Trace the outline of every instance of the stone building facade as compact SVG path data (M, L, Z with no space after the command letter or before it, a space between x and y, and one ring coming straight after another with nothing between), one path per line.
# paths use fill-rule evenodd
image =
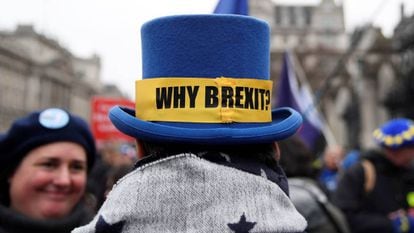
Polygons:
M271 76L277 85L281 69L282 54L287 48L296 54L299 67L305 77L313 90L320 98L316 99L317 106L323 114L336 142L349 148L372 146L371 133L376 127L390 117L384 107L382 102L391 85L395 82L395 62L390 39L385 38L379 29L369 25L360 28L350 35L345 30L344 7L333 0L321 0L317 5L293 5L279 4L277 0L249 0L249 6L250 14L268 22L271 27Z
M351 46L343 56L343 62L339 63L341 67L331 78L330 85L326 90L326 94L322 101L325 113L332 128L336 133L338 139L345 145L352 148L367 148L375 145L372 139L372 132L381 124L388 120L390 116L383 102L390 89L394 84L396 79L396 63L391 44L391 39L384 37L380 29L370 26L366 26L359 29L353 35L354 47Z
M288 48L293 48L296 50L314 50L322 48L327 49L344 51L348 45L348 37L345 31L345 26L343 9L343 5L337 5L334 0L323 0L317 5L279 5L276 0L249 0L249 6L250 14L256 17L261 18L268 22L271 27L271 44L273 52L282 52Z
M31 111L43 108L52 107L61 107L81 116L86 120L90 120L90 100L92 96L102 94L104 86L100 80L100 72L101 66L99 57L94 55L89 58L81 58L77 57L54 40L46 37L36 32L32 26L28 25L20 25L13 31L0 31L0 132L6 130L10 125L13 120L26 114Z
M385 104L393 117L406 117L414 120L414 108L412 102L414 99L414 14L409 17L404 15L404 8L402 5L401 10L403 16L400 22L394 30L393 45L398 62L398 79L396 85L395 84L385 100Z

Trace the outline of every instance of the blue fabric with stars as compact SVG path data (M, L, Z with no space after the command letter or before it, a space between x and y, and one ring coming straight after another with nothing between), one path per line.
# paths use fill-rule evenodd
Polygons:
M278 167L271 167L259 161L250 161L250 158L243 158L215 152L216 153L202 153L198 155L187 153L179 154L156 160L149 158L144 161L140 161L135 169L120 180L111 191L94 220L85 226L75 229L72 233L126 233L143 232L148 233L171 232L183 232L192 233L205 232L238 233L276 232L285 233L297 233L304 232L307 224L305 219L296 209L287 195L287 190L283 190L284 174L279 172Z

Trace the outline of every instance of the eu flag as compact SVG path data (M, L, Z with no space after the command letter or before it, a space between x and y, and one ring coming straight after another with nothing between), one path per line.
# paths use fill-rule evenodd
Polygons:
M322 118L315 105L309 84L306 82L302 82L300 86L296 76L294 64L293 64L290 52L284 52L281 74L277 91L277 107L290 107L301 113L304 120L302 126L299 131L299 135L310 150L315 150L316 143L322 134L323 129Z
M231 14L248 15L248 0L220 0L217 5L214 11L215 14Z

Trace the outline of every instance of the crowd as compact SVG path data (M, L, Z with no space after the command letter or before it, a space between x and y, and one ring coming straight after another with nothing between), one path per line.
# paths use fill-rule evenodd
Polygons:
M15 120L7 131L0 133L0 233L51 232L57 233L150 232L198 232L369 233L373 232L388 233L414 232L414 122L403 118L390 119L372 133L378 148L354 151L339 145L328 145L321 156L314 155L295 134L301 128L302 116L289 107L271 109L268 102L272 88L269 76L269 26L264 22L251 17L231 15L181 15L158 18L147 23L142 28L143 76L136 84L136 110L115 105L108 115L117 129L136 140L136 159L123 155L119 144L111 142L98 149L87 122L62 108L41 109ZM322 167L314 167L314 160L322 161Z

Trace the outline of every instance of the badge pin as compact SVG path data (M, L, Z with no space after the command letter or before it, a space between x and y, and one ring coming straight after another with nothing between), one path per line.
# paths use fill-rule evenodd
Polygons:
M67 125L69 121L69 114L61 109L55 108L50 108L40 113L39 118L39 123L44 127L50 129L59 129Z

